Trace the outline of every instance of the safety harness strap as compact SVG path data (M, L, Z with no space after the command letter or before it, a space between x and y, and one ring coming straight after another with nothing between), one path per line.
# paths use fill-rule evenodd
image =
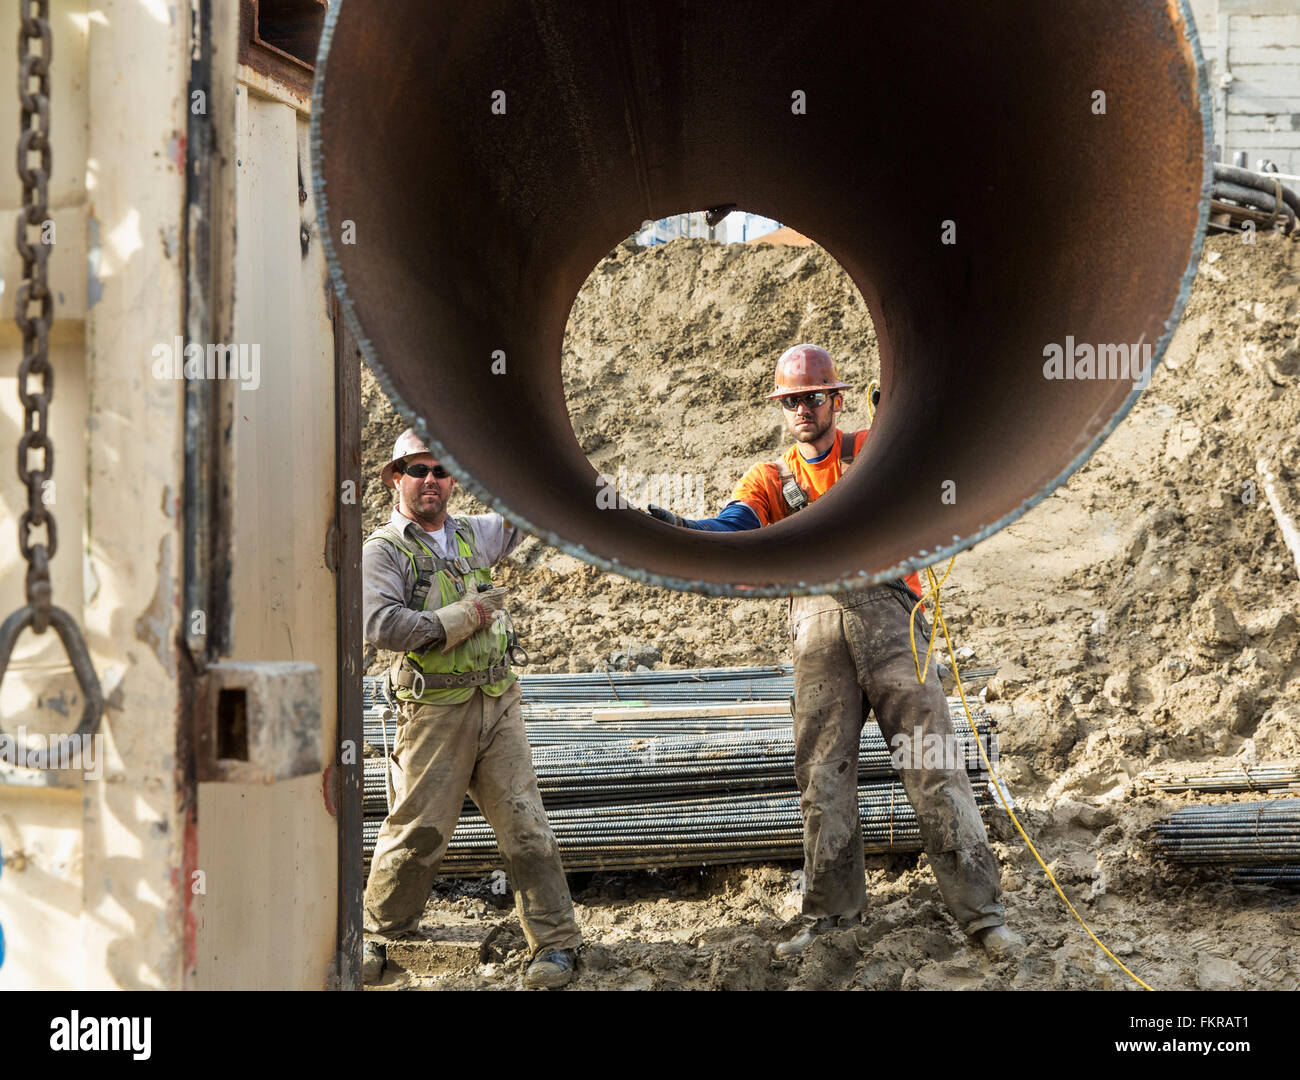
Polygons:
M842 437L840 458L843 470L853 463L855 456L855 447L857 432L845 433Z
M784 458L780 458L774 463L778 470L781 483L782 494L790 513L795 513L809 505L808 497L798 483ZM852 464L855 456L855 446L857 431L842 434L840 457L842 472Z
M391 543L405 553L415 569L416 577L407 606L417 611L424 610L427 597L433 586L437 572L446 571L451 574L459 593L464 594L463 576L474 570L489 568L486 560L476 548L470 524L462 519L452 518L454 533L464 541L472 553L470 557L457 555L451 558L440 556L417 539L415 545L389 521L375 530L367 540L382 539Z

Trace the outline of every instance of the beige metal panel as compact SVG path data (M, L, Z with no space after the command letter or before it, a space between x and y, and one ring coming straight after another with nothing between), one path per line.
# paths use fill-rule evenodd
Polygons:
M304 258L299 230L304 222L313 224L311 203L299 205L299 168L305 184L310 181L306 118L288 107L245 92L240 94L237 251L234 328L237 342L260 348L260 384L252 390L233 389L236 536L234 547L234 660L310 660L319 666L329 685L334 667L333 574L325 562L327 533L335 512L331 465L334 456L333 341L327 306L326 269L320 246L313 238ZM333 714L332 695L325 712Z
M331 870L335 857L332 832L324 852L320 846L321 775L315 774L273 784L202 783L198 784L199 858L204 893L194 896L194 910L198 944L195 989L325 989L332 960L336 897L333 883L321 870Z
M179 387L154 385L148 377L149 346L178 324L182 279L176 251L183 203L183 173L169 153L184 126L185 26L159 6L117 0L94 5L56 1L53 5L51 216L58 230L49 270L55 294L53 436L56 444L54 507L61 530L52 569L55 601L83 626L94 663L114 707L107 713L105 778L69 790L0 786L0 822L9 825L6 854L36 853L0 879L0 912L12 950L2 972L6 986L179 986L182 933L175 878L181 838L174 786L177 698L170 642L149 640L154 629L175 618L171 573L158 580L157 552L178 549L178 526L172 509L181 476ZM8 722L20 718L65 731L78 717L57 691L72 684L50 634L40 637L21 638L0 706ZM3 245L5 329L0 330L0 440L13 446L21 419L16 404L17 333L7 321L20 271L10 240ZM14 102L0 113L0 147L12 148L17 140L16 57L13 48L0 50L0 84L13 88ZM11 148L0 171L0 229L10 238L19 194ZM7 612L21 597L21 574L11 545L0 546L0 594ZM21 492L8 470L0 484L0 531L11 536ZM17 40L17 4L0 9L0 35ZM23 943L40 940L39 954Z
M331 761L336 733L335 583L325 559L328 534L334 515L334 383L332 326L328 316L326 268L319 245L311 238L304 256L300 229L314 226L313 204L299 202L299 176L310 192L307 117L290 105L266 98L242 85L238 96L234 342L258 350L258 378L222 387L231 406L233 470L232 660L309 660L321 670L323 743ZM200 784L199 865L210 881L197 930L198 986L321 988L327 983L335 952L337 889L337 823L326 808L321 773L266 787ZM226 883L218 891L213 872Z
M88 641L110 703L104 722L110 749L105 780L86 785L84 808L83 981L89 987L181 986L184 962L183 822L178 804L176 746L179 706L176 637L181 613L182 535L178 511L184 463L181 383L152 377L152 348L182 332L184 265L173 239L183 233L184 161L176 152L188 124L188 10L147 0L97 0L89 24L89 160L96 164L88 236L98 231L104 253L94 272L86 324L89 458L88 539L94 591L84 610Z
M0 990L40 987L77 987L82 979L80 949L82 833L80 793L74 790L36 789L0 786L0 858L5 862L0 877L0 931L4 936L5 958L0 968Z
M302 93L296 88L272 76L259 71L246 64L239 64L238 69L238 78L241 85L256 96L268 100L280 102L306 115L310 112L310 93Z

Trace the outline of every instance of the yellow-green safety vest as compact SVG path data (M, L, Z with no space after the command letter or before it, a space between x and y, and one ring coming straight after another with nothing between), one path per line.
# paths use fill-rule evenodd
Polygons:
M409 559L416 574L416 583L407 604L415 610L435 610L463 598L467 589L476 590L479 583L492 585L491 570L477 552L472 530L466 522L451 517L457 544L458 558L443 558L416 536L403 534L390 522L376 529L365 542L381 541L389 543ZM407 662L426 674L465 674L489 669L505 660L508 640L502 620L495 620L446 653L438 643L421 653L409 652L405 654ZM476 687L427 688L418 696L410 689L396 689L398 700L435 704L457 704L469 700L476 688L493 697L503 694L516 679L514 672L508 672L501 680Z

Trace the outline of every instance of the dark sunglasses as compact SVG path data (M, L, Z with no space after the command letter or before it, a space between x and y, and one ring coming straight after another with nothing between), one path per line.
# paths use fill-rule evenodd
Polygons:
M796 411L802 403L814 410L822 406L831 396L830 392L820 391L782 397L780 401L783 408L788 411Z
M450 473L441 465L414 464L406 466L400 471L416 479L422 479L430 473L437 479L444 479L450 477Z

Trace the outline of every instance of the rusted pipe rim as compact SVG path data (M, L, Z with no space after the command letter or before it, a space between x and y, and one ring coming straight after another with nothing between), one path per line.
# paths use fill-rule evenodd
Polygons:
M319 228L342 309L381 385L438 456L485 503L564 552L649 584L718 595L771 596L832 591L896 577L968 547L1016 519L1074 473L1133 406L1143 380L1044 378L1045 347L1151 347L1148 371L1163 355L1189 296L1208 219L1212 134L1207 81L1188 0L1061 0L1049 7L1002 0L946 6L941 36L881 0L851 7L811 0L792 15L788 4L586 5L488 0L461 8L393 0L379 20L354 0L332 4L320 45L311 119ZM867 302L880 340L882 397L873 434L848 477L806 511L766 529L732 535L679 530L631 509L598 509L596 473L571 431L559 369L567 312L592 267L645 219L729 203L788 223L826 248L851 275ZM939 242L944 221L956 222L957 244ZM352 222L354 243L341 243L343 223Z

